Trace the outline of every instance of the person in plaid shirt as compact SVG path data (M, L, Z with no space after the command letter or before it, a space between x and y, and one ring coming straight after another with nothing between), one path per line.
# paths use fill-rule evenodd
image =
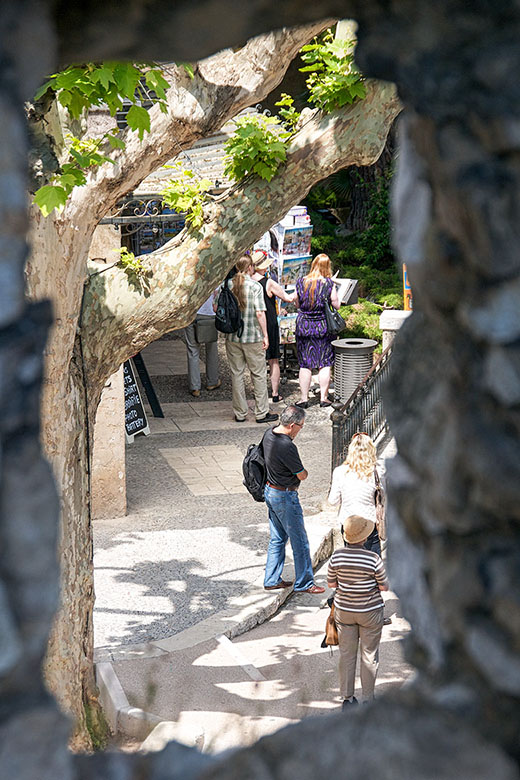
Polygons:
M268 423L278 419L278 415L269 413L265 351L268 346L268 339L263 291L261 285L249 276L252 262L250 256L242 256L235 265L236 273L230 281L230 288L237 299L243 318L243 330L240 338L236 333L226 334L226 351L231 373L232 389L232 404L236 422L245 422L248 411L245 389L244 372L248 368L252 378L255 403L255 417L257 423Z

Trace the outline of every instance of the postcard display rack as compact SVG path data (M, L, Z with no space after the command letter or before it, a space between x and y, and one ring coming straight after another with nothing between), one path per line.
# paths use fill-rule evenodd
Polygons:
M311 259L311 239L313 228L305 206L296 206L290 210L284 218L272 228L271 233L275 234L278 244L278 252L273 251L272 242L268 231L253 248L266 251L275 258L270 270L270 275L277 281L290 293L294 290L296 281L300 277L305 276L310 269ZM277 301L279 315L280 339L280 345L295 344L295 333L296 311L294 306Z
M300 277L305 276L310 270L311 258L311 239L313 228L305 206L296 206L290 210L284 218L271 229L278 241L278 252L274 253L269 232L265 234L255 247L275 254L275 260L272 265L270 271L271 276L283 286L290 293L294 290L296 281ZM282 381L287 377L288 349L294 350L295 341L296 311L294 305L278 302L280 341L283 352Z

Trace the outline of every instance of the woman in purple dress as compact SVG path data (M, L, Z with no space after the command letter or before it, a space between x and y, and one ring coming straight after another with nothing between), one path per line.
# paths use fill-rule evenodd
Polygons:
M299 310L296 322L296 342L299 367L299 381L301 393L301 401L296 404L305 409L308 405L308 397L313 369L318 369L318 379L320 387L321 407L331 406L328 397L331 375L331 367L334 361L333 349L330 342L336 337L328 332L325 314L325 307L330 304L337 310L340 304L332 277L330 258L325 254L319 254L313 260L309 274L296 282L297 297L295 303Z

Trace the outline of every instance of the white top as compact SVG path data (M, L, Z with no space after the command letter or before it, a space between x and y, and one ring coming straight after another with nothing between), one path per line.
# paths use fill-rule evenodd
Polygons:
M355 472L349 471L347 465L339 465L333 472L331 488L328 499L329 503L335 505L341 502L340 515L342 521L353 514L369 519L376 523L375 502L374 504L375 482L373 475L366 481L359 478Z
M214 293L204 302L202 306L198 309L197 314L209 316L215 316L215 313L213 309L213 305Z

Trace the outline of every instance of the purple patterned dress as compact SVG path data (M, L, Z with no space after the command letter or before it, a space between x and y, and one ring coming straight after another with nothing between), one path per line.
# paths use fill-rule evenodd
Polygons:
M310 286L305 290L303 278L299 278L295 284L299 302L299 310L296 322L296 337L297 355L300 368L319 369L326 366L332 366L334 362L334 353L331 344L335 337L328 332L325 314L325 306L330 303L333 284L332 278L328 278L318 281L313 302L311 303L309 294Z

